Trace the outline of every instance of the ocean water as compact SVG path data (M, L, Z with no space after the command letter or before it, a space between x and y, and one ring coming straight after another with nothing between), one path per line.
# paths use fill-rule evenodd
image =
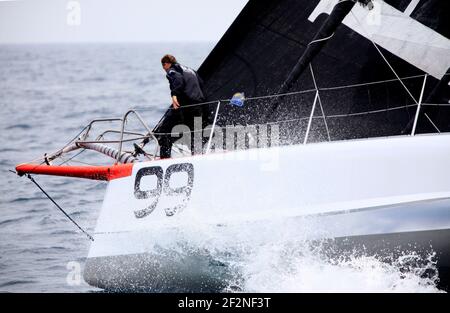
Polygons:
M176 55L181 63L197 68L213 47L214 43L155 43L151 44L101 44L37 45L0 45L0 168L2 175L0 186L0 292L90 292L98 290L79 280L74 271L78 266L82 269L89 247L89 242L28 179L9 172L16 164L34 159L63 146L94 117L119 117L130 108L138 108L149 125L155 125L169 104L168 85L160 64L160 57L167 52ZM421 275L432 263L405 273L402 258L386 264L373 257L355 255L342 260L327 260L307 246L294 244L288 239L289 227L284 227L285 235L244 247L228 247L229 241L222 248L234 250L241 257L235 261L238 279L223 291L278 292L327 291L348 292L368 291L379 292L438 292L434 278ZM93 232L106 186L105 182L42 176L34 177L73 218L89 232ZM86 153L85 161L96 162L95 156ZM192 237L191 246L201 245Z
M120 117L130 108L142 109L142 115L149 125L154 125L165 111L170 102L168 84L159 60L166 53L172 53L184 64L197 68L213 47L213 43L156 43L152 44L122 44L16 45L0 45L0 168L2 175L0 186L0 291L43 292L73 292L94 290L86 284L68 285L67 280L71 267L69 262L78 262L82 265L89 248L89 242L27 178L17 176L9 172L16 164L29 161L62 147L72 138L92 119L102 117ZM106 186L104 182L41 176L35 176L36 180L81 225L92 232L95 225ZM88 160L92 161L93 156L86 154Z

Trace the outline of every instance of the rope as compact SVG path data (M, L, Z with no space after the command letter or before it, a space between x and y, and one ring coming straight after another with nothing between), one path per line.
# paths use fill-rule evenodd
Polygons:
M443 107L450 106L450 103L446 104L445 103L441 104L431 103L422 103L423 106L441 106Z
M69 162L83 164L83 165L94 166L101 166L105 164L97 164L89 163L73 159L72 158L68 159L67 160L62 157L59 157L65 162L63 162L57 166L59 166L62 165L66 163L69 165L70 165Z
M430 122L438 132L439 133L441 133L439 129L433 122L428 115L429 114L424 113L424 114Z
M352 113L344 114L329 115L325 116L327 119L332 118L339 118L357 116L369 114L373 114L385 112L402 109L406 109L410 107L415 107L417 104L411 104L409 105L399 106L385 109L381 109L361 112ZM311 117L304 117L300 118L283 120L272 122L264 123L264 125L275 125L273 124L292 122L304 120L307 120ZM172 132L158 133L154 133L154 135L175 135L186 134L190 133L203 132L203 129L196 130L190 131L171 133ZM320 118L324 118L322 114L322 116L313 116L312 119Z
M342 89L348 88L359 87L377 84L385 83L390 82L395 82L399 80L396 78L394 79L390 79L379 81L363 83L355 84L344 85L340 86L330 87L323 87L319 89L323 91L328 91ZM403 80L419 78L423 78L426 74L422 74L421 75L417 75L405 77L400 78Z
M176 135L192 133L203 132L203 129L196 129L198 130L193 130L181 132L173 132L175 133L169 132L164 132L152 133L156 136L163 135Z
M370 111L353 113L336 115L330 115L326 117L329 118L337 118L355 116L369 114L371 114L385 112L400 109L404 109L410 107L414 107L417 105L415 104L411 104L409 105L401 106L384 109L374 110Z
M86 149L83 149L77 153L73 156L66 160L63 159L63 162L59 164L59 166L64 165L64 164L69 162L70 161L71 161L76 157L80 155L81 153L85 152ZM62 158L61 156L60 158Z
M414 104L410 104L412 105L408 105L390 108L386 109L374 110L370 111L353 113L336 115L329 115L325 117L328 118L339 118L355 116L369 114L381 113L383 112L395 110L400 109L404 109L409 107L413 107L417 106ZM265 125L272 125L280 123L295 122L297 121L308 120L310 119L310 117L301 117L303 118L290 119L277 121L273 122L265 123ZM316 119L319 118L323 118L323 116L314 116L311 118Z
M53 155L62 152L63 149L67 147L67 146L81 135L88 127L87 125L83 127L83 128L79 133L64 146L58 150L57 150L50 154L51 155ZM45 159L47 154L45 154L44 157L40 157L30 161L29 163L32 163L39 160L43 160L35 166L32 170L33 170L43 164L46 163L46 159Z
M148 138L152 137L148 135L145 136L140 136L131 138L123 139L122 141L118 140L108 140L82 141L78 141L77 143L83 144L102 143L115 143L126 142L130 142ZM155 134L157 133L152 133Z
M217 103L217 101L207 101L209 102L205 102L197 104L193 104L181 106L179 108L183 109L184 108L194 107L199 105L203 105ZM171 106L170 108L173 110L175 109Z
M69 220L80 230L87 236L89 240L94 241L93 237L88 233L71 218L56 202L40 185L36 182L30 174L25 175L46 195L49 200L53 202L53 203Z
M350 88L367 86L377 84L387 83L396 81L400 80L401 81L411 79L420 78L425 76L425 74L420 75L416 75L403 77L398 77L393 79L389 79L371 82L345 85L330 87L321 87L317 89L317 90L322 91L328 91L342 89ZM272 98L289 96L293 95L309 93L315 92L316 89L306 89L304 90L284 93L278 94L274 94L262 96L246 97L245 100L255 100L268 99ZM179 109L206 105L217 103L217 101L226 102L230 102L230 99L220 99L222 100L217 100L188 105L179 107ZM138 111L154 111L154 108L149 108L147 109L143 108ZM173 106L168 109L174 110ZM444 75L450 75L449 73Z
M372 85L385 83L394 82L399 80L399 78L395 78L393 79L389 79L371 82L345 85L330 87L320 87L316 90L322 91L329 91L341 89L360 87ZM309 93L315 92L316 89L306 89L302 90L284 93L278 94L274 94L262 96L246 97L245 100L257 100L274 98ZM217 100L194 104L190 105L182 106L179 108L185 108L190 107L201 106L210 104L217 103L217 101L226 102L230 102L230 99L223 99L221 100ZM401 81L411 79L420 78L425 76L425 74L420 75L416 75L403 77L400 78ZM140 111L146 111L153 110L155 109L140 109ZM169 109L174 110L171 106Z
M314 43L315 43L327 40L333 37L334 36L334 32L329 36L327 37L314 40L309 43L308 42L308 46Z

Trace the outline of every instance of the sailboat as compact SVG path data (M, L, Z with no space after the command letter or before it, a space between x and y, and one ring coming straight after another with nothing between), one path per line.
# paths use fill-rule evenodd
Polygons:
M300 236L307 226L314 228L308 238L312 243L327 240L334 254L361 248L367 253L396 253L408 249L423 253L433 251L439 271L440 287L448 289L450 258L450 42L449 7L446 1L434 0L386 1L354 0L250 0L197 71L204 81L208 102L199 104L203 111L203 121L173 132L198 136L202 145L194 155L190 153L159 160L157 143L159 124L151 129L134 109L116 120L122 127L107 132L119 135L119 139L106 141L104 132L92 141L93 126L115 119L95 119L65 147L34 162L16 166L18 175L42 174L84 178L109 181L84 269L84 278L89 285L112 290L222 290L231 265L225 259L214 258L208 250L189 246L189 238L208 241L212 248L226 234L234 234L237 241L254 234L255 224L269 236L275 236L286 221L294 225L292 237ZM102 166L76 166L56 163L59 157L80 149L88 149L110 156L114 161ZM126 131L125 123L134 114L144 130L140 132ZM138 143L143 140L149 143L134 145L134 150L125 149L127 143Z

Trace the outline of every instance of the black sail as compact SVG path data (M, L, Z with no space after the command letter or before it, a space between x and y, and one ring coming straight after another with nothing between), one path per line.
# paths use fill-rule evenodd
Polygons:
M374 7L366 0L351 1L321 0L250 0L198 70L205 83L205 90L209 101L230 99L235 92L244 92L247 99L243 107L234 106L226 102L222 103L217 120L218 127L275 123L279 126L282 144L294 144L303 142L316 93L317 84L319 98L311 124L308 142L398 135L411 133L414 125L418 102L432 104L448 104L444 106L421 105L415 133L450 132L449 82L450 74L450 18L449 1L435 0L396 0L374 1ZM212 122L216 105L205 106L204 115ZM360 14L371 13L373 21L361 19ZM287 94L281 97L269 97L280 93Z

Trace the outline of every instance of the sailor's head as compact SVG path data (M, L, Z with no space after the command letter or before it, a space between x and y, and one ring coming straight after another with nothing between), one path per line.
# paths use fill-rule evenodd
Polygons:
M172 65L173 64L177 63L177 62L176 58L173 55L167 54L163 56L161 60L162 66L165 71L168 71Z

